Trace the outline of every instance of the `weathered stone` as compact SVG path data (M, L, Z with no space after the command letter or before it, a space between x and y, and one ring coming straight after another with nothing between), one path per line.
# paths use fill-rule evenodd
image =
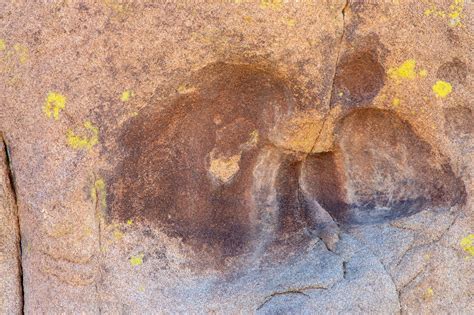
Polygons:
M4 143L3 135L0 133L0 276L0 312L6 314L21 314L23 309L22 275L21 270L21 261L19 221L15 196L12 179L12 175L7 156L7 149Z
M0 276L0 306L29 313L282 313L474 313L472 301L473 206L472 59L472 11L467 0L447 3L350 1L235 1L190 3L177 1L127 3L109 0L98 2L1 2L0 9L0 130L8 140L10 171L14 174L16 199L12 197L12 181L0 175L7 192L8 218L0 220L0 232L19 228L14 219L18 215L21 233L7 232L9 255L7 277ZM16 293L5 296L5 281ZM18 266L13 257L21 257L22 278Z

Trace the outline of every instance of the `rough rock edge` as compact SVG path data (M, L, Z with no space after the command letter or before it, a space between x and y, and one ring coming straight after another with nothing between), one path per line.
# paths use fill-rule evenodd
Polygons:
M24 285L22 261L22 247L21 230L20 219L18 211L17 197L15 185L15 180L12 167L11 154L6 140L3 134L0 131L0 167L4 168L1 172L5 174L5 178L1 179L7 192L5 198L10 199L10 201L14 218L11 223L15 225L12 229L17 233L14 237L16 240L16 245L17 249L15 258L17 265L17 294L10 294L5 304L11 306L16 304L13 309L2 309L6 313L10 313L15 311L19 314L24 314ZM16 297L19 301L14 301Z

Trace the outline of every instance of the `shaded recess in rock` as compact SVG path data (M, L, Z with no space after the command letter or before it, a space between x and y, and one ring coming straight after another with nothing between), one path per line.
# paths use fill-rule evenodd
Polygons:
M352 107L367 104L377 95L384 84L385 76L385 71L378 59L377 55L372 50L358 50L344 55L337 66L334 81L334 86L333 90L332 103L339 102L346 106Z
M461 180L457 178L446 159L415 133L409 124L394 113L386 110L363 108L349 109L336 125L334 151L304 155L277 147L270 142L269 134L283 121L288 121L301 109L285 81L273 73L251 65L217 63L204 68L195 75L187 92L171 100L163 111L149 106L126 124L118 141L121 148L121 161L108 179L110 190L108 197L111 218L123 221L134 219L142 220L189 245L198 253L207 253L216 261L252 253L278 253L272 259L280 260L296 252L316 235L332 246L337 239L337 226L334 220L342 225L379 223L410 215L431 207L446 207L465 202L465 188ZM343 60L336 87L342 87L350 94L346 104L357 104L371 100L383 84L383 69L370 52L359 52ZM375 82L359 83L375 77Z
M284 81L270 72L248 65L217 63L203 69L195 75L194 92L178 96L164 111L158 111L151 105L125 125L118 144L124 149L123 158L110 178L111 191L109 198L112 218L124 221L133 218L139 218L165 231L168 235L179 238L199 251L213 252L224 258L242 254L251 249L256 236L259 219L256 196L252 191L253 172L260 148L268 143L267 136L268 130L292 111L295 104L292 95Z
M296 233L302 229L306 228L310 228L316 224L316 223L310 209L304 201L304 197L299 186L299 181L301 166L301 161L293 159L292 157L286 157L281 164L276 179L275 185L278 204L278 230L279 236L284 237Z
M340 224L365 224L380 223L407 216L432 207L448 207L465 202L466 191L462 180L456 177L445 157L436 154L430 145L417 136L409 124L390 111L375 109L355 109L339 121L336 131L336 151L309 155L304 162L301 171L301 180L304 184L306 192L313 198Z
M300 181L304 183L308 194L318 202L332 217L338 221L342 221L343 217L346 212L347 204L346 181L343 167L342 155L338 152L325 152L321 153L308 155L303 164L302 168Z
M445 158L435 152L431 146L417 135L409 124L390 111L375 109L356 109L341 120L337 132L338 147L342 154L344 161L348 206L340 213L341 209L326 209L342 222L360 224L381 222L411 215L425 209L432 207L448 207L465 202L466 191L462 180L456 176Z
M302 209L299 199L299 186L298 181L300 164L299 161L294 161L286 159L280 166L275 185L276 187L278 206L280 210L278 216L279 232L284 233L292 233L300 229L305 219L303 213L304 209ZM293 215L295 213L298 215Z

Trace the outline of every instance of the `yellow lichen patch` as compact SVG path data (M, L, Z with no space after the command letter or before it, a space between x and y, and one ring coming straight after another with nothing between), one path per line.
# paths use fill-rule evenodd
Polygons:
M135 256L131 256L129 260L132 267L133 266L138 266L143 264L143 262L144 254L142 253Z
M258 144L259 138L259 134L258 130L255 130L250 133L250 137L247 143L248 145L252 146L256 146Z
M106 196L106 186L105 181L101 178L99 178L94 181L94 183L91 188L90 192L91 198L92 199L94 204L100 203L99 204L103 210L104 209L105 209L107 205Z
M133 91L130 90L126 90L122 92L121 97L120 96L121 101L125 102L129 101L132 96L133 98Z
M188 94L193 92L197 89L195 87L187 85L188 84L183 84L179 85L177 90L179 94Z
M461 22L462 14L464 7L464 0L454 0L454 2L449 6L450 11L448 13L449 21L449 25L454 27L457 26L461 26L462 24Z
M270 137L273 143L278 146L290 150L308 153L310 152L321 129L322 125L322 118L320 114L311 110L296 115L292 118L284 121L274 128Z
M388 74L390 78L397 80L406 79L412 80L416 78L416 71L415 73L416 61L413 59L409 59L405 61L398 67L388 69Z
M83 126L87 130L90 135L88 137L84 136L76 135L73 131L69 129L66 134L67 140L68 145L74 149L92 149L92 147L98 143L98 137L99 131L98 127L94 126L90 121L85 121Z
M54 225L52 229L49 231L47 231L48 236L50 236L54 238L60 238L65 237L72 234L74 231L74 227L72 224L68 224L67 223L63 224L58 224Z
M122 5L121 1L113 0L103 0L105 5L110 8L115 12L118 13L122 13L124 10L125 9L123 3Z
M126 224L129 226L133 224L133 220L131 219L130 219L126 221Z
M430 4L430 7L424 10L424 16L432 16L444 19L448 19L449 26L456 27L462 26L462 20L465 0L454 0L445 11L442 7L439 7L435 4Z
M423 294L423 299L427 300L428 299L432 298L434 295L434 290L430 287L431 288L427 288Z
M399 106L400 104L400 99L398 97L394 97L392 101L392 105L395 106Z
M6 48L6 44L4 40L2 39L0 39L0 51L4 51Z
M260 6L262 9L266 9L279 10L282 8L283 4L283 0L261 0L260 2Z
M474 256L474 234L470 234L462 239L461 238L460 244L461 248L465 251L472 256Z
M428 71L425 69L421 69L418 73L416 70L416 61L413 59L407 59L398 67L390 68L388 71L388 75L390 78L399 82L402 80L413 80L417 78L424 78L428 75Z
M452 92L452 88L451 84L445 81L438 80L432 87L434 93L435 93L438 98L444 98L449 94Z
M233 177L240 169L239 165L241 157L241 153L228 157L214 157L214 151L212 151L210 155L210 162L209 171L213 177L224 183L229 182Z
M288 18L284 20L285 24L291 27L294 27L296 24L296 20L292 18Z
M14 44L14 46L13 47L17 55L20 64L24 64L28 60L29 56L28 48L26 46L19 44Z
M49 92L46 99L43 109L44 114L49 118L53 117L56 120L60 119L59 118L59 111L65 109L66 103L66 97L58 93L54 92Z
M117 229L113 231L113 236L116 241L120 241L123 238L124 234L119 230Z
M89 226L85 226L87 227L84 227L83 231L83 235L86 237L89 237L93 235L93 229Z

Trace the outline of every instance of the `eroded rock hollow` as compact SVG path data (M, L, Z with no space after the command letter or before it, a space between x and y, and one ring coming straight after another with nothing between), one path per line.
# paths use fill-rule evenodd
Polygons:
M352 225L384 223L397 218L409 216L426 209L446 209L465 201L465 189L461 180L455 176L447 158L416 134L410 124L391 111L364 107L377 93L383 83L384 70L369 53L360 53L343 61L335 82L343 87L349 107L340 113L332 130L334 142L327 152L303 152L286 148L271 141L282 130L276 127L287 121L301 109L287 82L270 70L252 65L218 63L205 67L195 77L190 91L169 101L161 111L151 105L126 124L119 139L123 152L122 159L109 179L111 190L109 195L110 217L115 220L142 219L199 252L211 253L213 259L222 263L229 258L243 256L259 260L268 251L292 251L291 246L302 246L312 238L322 238L328 248L333 249L338 239L339 230ZM366 77L376 78L366 84Z

